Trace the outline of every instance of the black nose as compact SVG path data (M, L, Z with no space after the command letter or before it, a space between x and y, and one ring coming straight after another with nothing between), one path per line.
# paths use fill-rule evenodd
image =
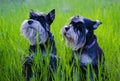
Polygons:
M69 27L66 27L65 30L68 31L69 29Z
M32 19L31 21L30 19L28 22L29 25L33 23Z

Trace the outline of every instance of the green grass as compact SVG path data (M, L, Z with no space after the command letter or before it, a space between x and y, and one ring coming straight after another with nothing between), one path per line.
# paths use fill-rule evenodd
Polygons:
M104 51L106 61L105 62L105 70L108 77L109 78L104 81L118 81L120 78L120 27L120 1L118 0L0 0L0 81L23 81L24 79L21 72L22 70L22 65L24 62L24 57L28 55L28 51L29 45L28 41L21 35L20 31L20 27L23 20L28 19L29 13L31 9L35 10L36 11L41 11L46 13L50 11L52 9L56 9L56 17L52 25L51 26L51 31L54 35L57 48L57 56L61 57L61 64L63 68L61 70L60 68L54 73L55 81L59 81L60 80L59 76L59 72L62 72L61 76L62 76L61 80L64 81L65 77L64 76L64 71L66 71L66 73L67 81L71 81L70 70L71 72L71 67L69 64L69 59L71 58L72 50L67 47L66 48L65 42L62 38L62 36L60 32L60 30L63 26L69 22L70 17L74 16L75 15L81 15L85 17L87 17L94 20L99 20L103 22L103 23L95 32L98 38L98 41L101 47ZM47 64L46 66L42 65L44 66L38 66L37 68L41 67L43 69L43 73L42 75L45 81L47 81L47 75L49 75L47 71ZM79 77L80 71L76 69L75 68L73 78L74 76L74 81L77 81L80 76ZM32 81L38 81L40 77L34 77L33 76ZM102 81L100 76L98 81ZM35 62L39 63L39 59ZM32 68L35 69L35 67ZM90 79L86 80L89 81L89 80Z

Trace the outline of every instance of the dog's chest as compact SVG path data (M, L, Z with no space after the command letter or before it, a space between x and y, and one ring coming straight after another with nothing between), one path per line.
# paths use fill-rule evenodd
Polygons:
M90 64L91 64L93 60L92 59L88 54L84 53L80 56L80 63L85 65Z
M81 54L78 52L73 52L73 60L76 65L77 58L78 60L79 58L79 62L81 66L86 66L88 64L92 64L94 60L94 58L92 58L90 53L82 52Z

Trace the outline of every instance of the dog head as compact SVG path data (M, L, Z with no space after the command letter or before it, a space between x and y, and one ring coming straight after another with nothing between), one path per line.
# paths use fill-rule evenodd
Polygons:
M28 20L24 20L21 26L21 29L20 29L22 33L27 39L30 43L31 45L35 45L38 41L39 44L44 43L45 43L48 38L50 30L50 26L55 18L55 9L51 10L48 14L45 14L41 12L37 12L31 11L29 17L29 19Z
M97 20L98 21L93 21L87 18L85 18L81 16L75 16L71 18L69 25L67 25L64 27L63 27L61 31L62 31L62 33L65 38L67 45L73 49L71 50L79 50L77 49L81 48L85 45L86 41L87 40L89 40L87 38L92 36L93 34L94 36L94 31L101 23L101 22Z

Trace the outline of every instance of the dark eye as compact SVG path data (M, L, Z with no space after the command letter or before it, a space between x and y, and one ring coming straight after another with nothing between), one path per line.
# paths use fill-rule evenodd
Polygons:
M83 29L83 23L81 22L72 22L72 24L74 27L75 31L79 31L77 30L82 31Z
M44 16L38 16L38 20L44 28L45 26L46 28L46 21Z
M44 21L45 20L44 16L40 16L38 17L40 21Z
M72 21L72 22L69 23L74 26L75 26L76 23Z
M76 27L78 27L82 26L82 22L73 22L69 23Z
M30 16L30 19L38 20L38 17L34 15L35 16Z
M78 22L76 23L77 27L78 27L82 26L82 22Z

